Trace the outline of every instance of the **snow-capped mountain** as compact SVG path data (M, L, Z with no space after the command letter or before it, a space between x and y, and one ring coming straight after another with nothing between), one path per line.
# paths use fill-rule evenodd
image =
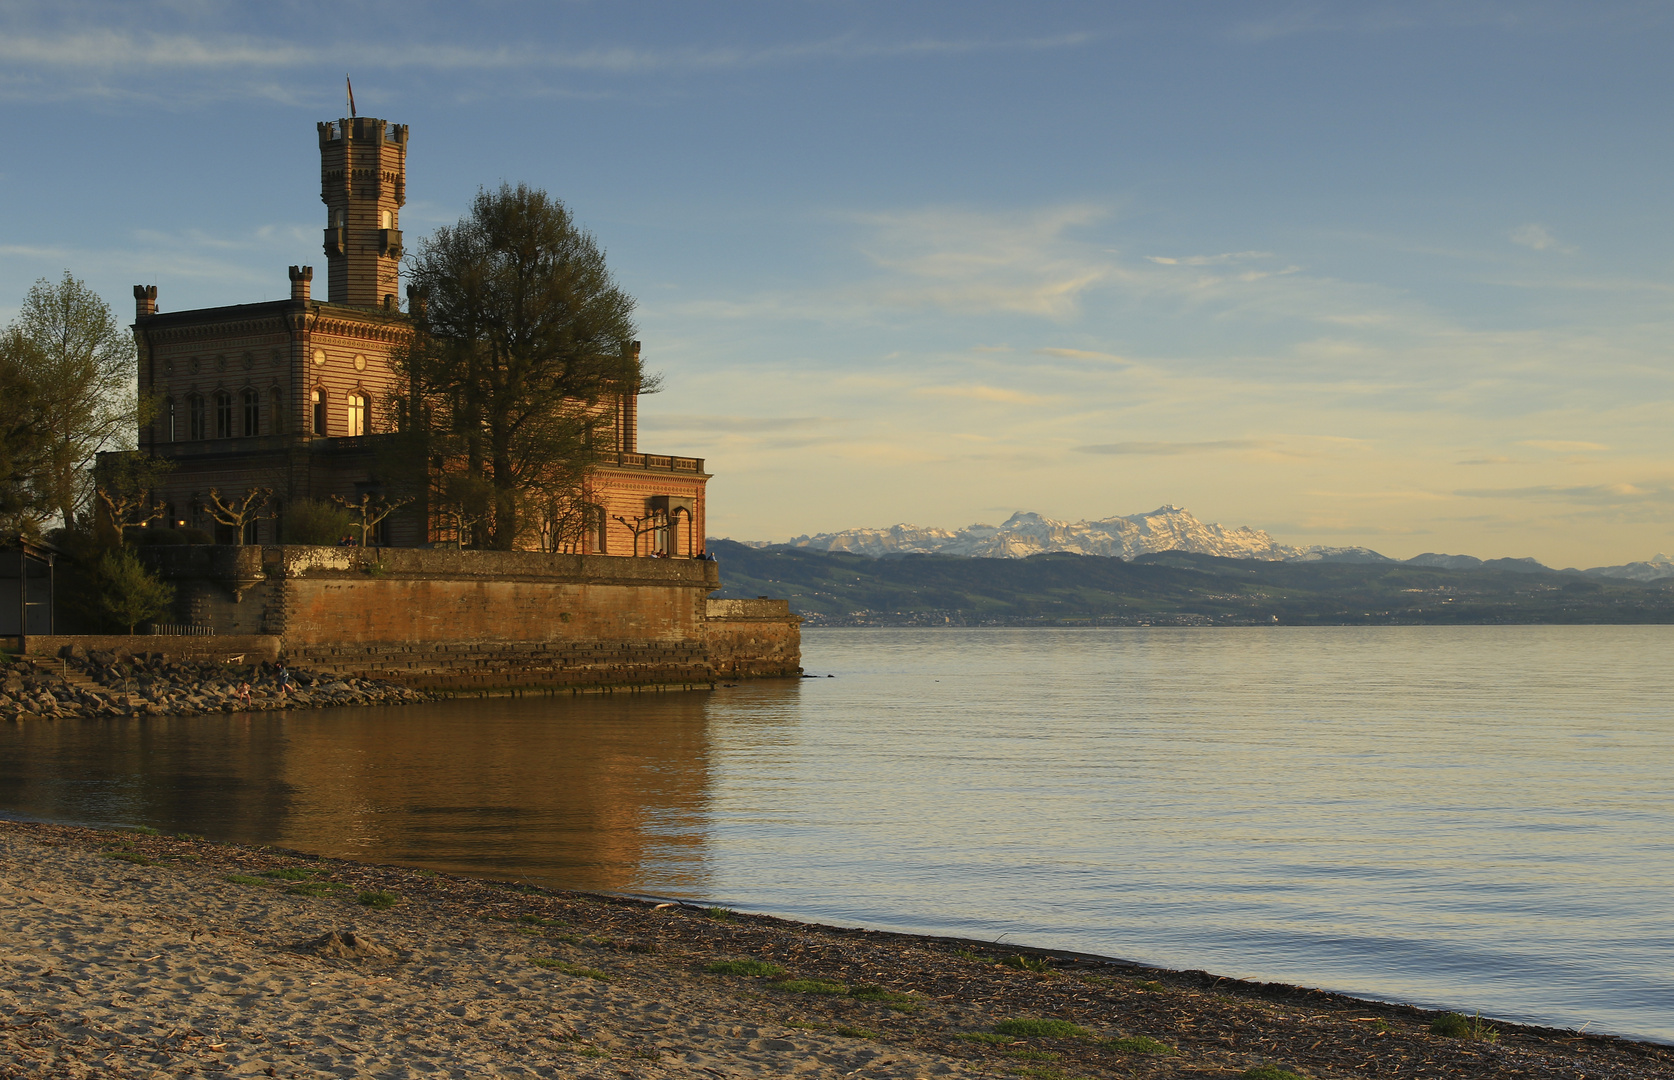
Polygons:
M1674 577L1674 561L1667 554L1659 553L1651 559L1643 562L1632 562L1623 565L1591 568L1583 571L1586 575L1612 578L1626 579L1645 582Z
M1300 549L1278 543L1264 531L1243 527L1236 529L1201 522L1185 509L1167 504L1152 512L1069 523L1030 512L1016 512L1000 526L977 524L955 531L904 524L887 528L847 530L794 538L786 546L861 554L874 557L913 553L935 553L994 558L1020 558L1052 551L1129 558L1152 552L1182 551L1228 557L1272 560L1341 558L1380 560L1384 557L1365 549Z

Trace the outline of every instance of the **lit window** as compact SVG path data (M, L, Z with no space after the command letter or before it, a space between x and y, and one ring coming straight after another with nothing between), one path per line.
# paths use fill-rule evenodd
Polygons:
M366 421L367 413L365 396L358 393L351 393L348 398L348 435L353 436L358 436L366 434Z
M381 212L381 228L385 229L389 229L393 228L393 215L390 210L386 209Z
M317 435L326 435L326 408L324 391L315 388L312 392L313 420L313 432Z

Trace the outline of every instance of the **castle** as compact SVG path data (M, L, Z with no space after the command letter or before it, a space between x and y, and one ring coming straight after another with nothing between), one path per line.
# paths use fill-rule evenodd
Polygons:
M313 267L291 266L289 300L160 313L157 286L134 286L139 392L159 403L154 420L139 432L139 449L174 466L156 490L168 527L210 531L218 543L281 544L285 505L295 500L385 494L378 472L379 442L393 430L389 404L401 388L392 355L410 335L410 320L399 308L399 262L404 250L400 214L406 200L407 126L362 116L318 124L322 200L326 209L327 301L312 298ZM637 392L629 388L609 403L610 421L601 425L600 459L584 483L588 527L565 548L580 555L699 557L703 552L706 465L701 457L641 453L638 447ZM417 548L457 540L447 523L419 499L379 523L375 543ZM253 488L270 489L275 496L239 537L210 513L209 491L234 499Z
M213 534L214 544L141 544L141 556L176 589L175 611L164 621L219 641L221 652L278 656L322 670L390 677L447 693L713 684L717 678L799 674L799 620L782 600L709 600L720 584L718 564L703 557L706 470L703 458L642 453L637 447L637 386L606 400L583 488L587 527L545 550L465 551L446 520L419 498L386 518L364 549L287 543L284 511L298 501L385 495L379 454L399 445L388 416L401 382L395 358L413 330L398 301L408 128L379 119L354 117L318 124L328 300L312 297L313 268L291 266L289 300L160 313L156 285L135 286L139 392L160 406L139 435L139 452L172 465L152 492L176 541L195 529ZM224 524L212 510L211 492L234 501L252 489L270 489L275 497L242 526Z

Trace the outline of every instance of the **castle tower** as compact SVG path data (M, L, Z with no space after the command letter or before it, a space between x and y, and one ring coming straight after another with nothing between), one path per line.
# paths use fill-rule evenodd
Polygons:
M360 117L318 123L321 160L321 197L327 208L324 250L328 260L328 302L364 307L396 307L402 244L399 213L405 201L405 161L409 128L379 119Z

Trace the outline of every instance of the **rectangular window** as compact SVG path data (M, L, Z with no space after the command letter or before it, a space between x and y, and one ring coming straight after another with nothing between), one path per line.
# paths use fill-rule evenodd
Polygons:
M247 437L259 435L259 395L253 390L246 390L243 395L243 434Z
M224 393L216 395L216 438L230 438L234 436L234 415L231 395Z
M177 424L176 403L171 397L165 401L166 425L166 441L171 442L178 441L179 437Z
M205 403L201 396L194 395L188 399L189 427L189 435L192 440L204 440L207 436L207 429Z
M243 543L247 545L255 545L259 544L259 519L253 517L245 523L243 531L244 532Z
M324 390L316 389L312 391L313 427L313 434L318 435L326 435L326 407Z
M348 398L348 435L353 436L360 436L366 434L367 402L363 395L356 393L351 393Z

